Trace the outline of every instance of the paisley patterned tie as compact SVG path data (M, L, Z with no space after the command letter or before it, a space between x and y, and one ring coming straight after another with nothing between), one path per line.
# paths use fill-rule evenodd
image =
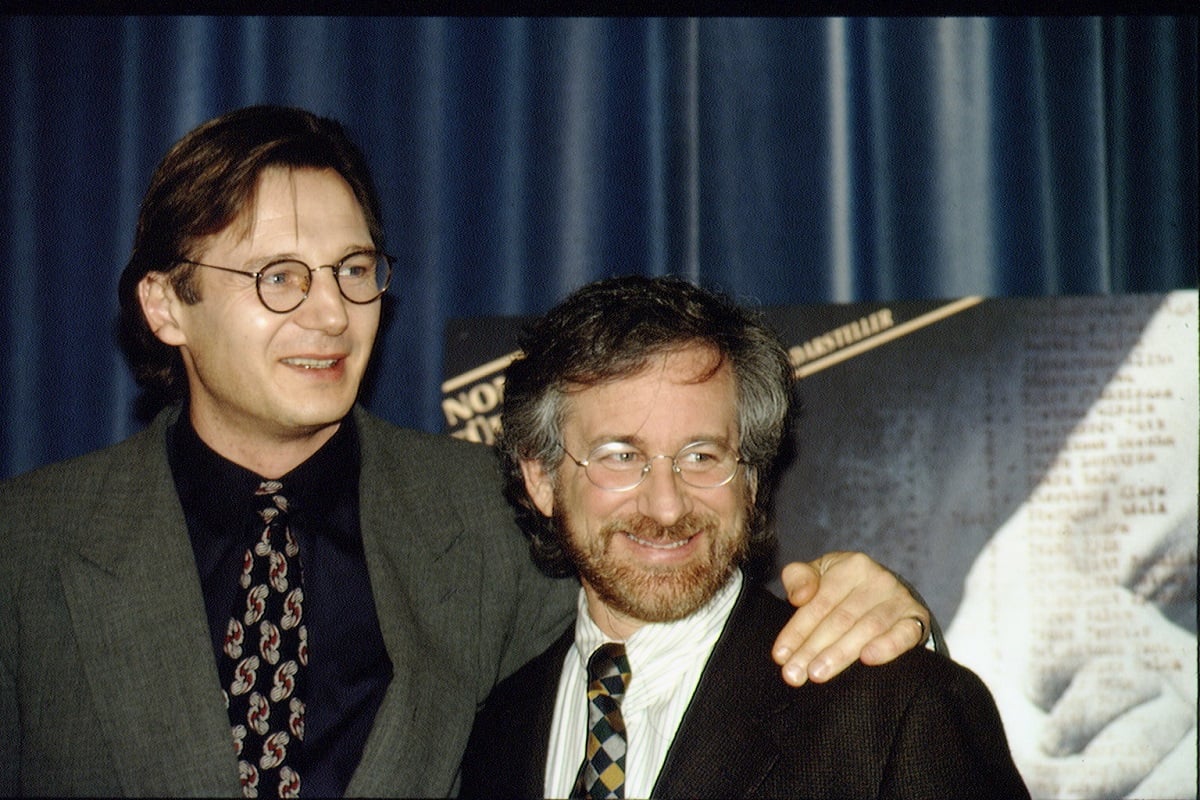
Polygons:
M301 777L296 768L304 736L304 674L307 663L307 638L303 618L302 571L298 545L288 525L288 502L278 481L263 481L255 493L259 503L256 519L262 530L253 545L246 550L239 579L238 601L228 622L221 668L244 796L299 797Z

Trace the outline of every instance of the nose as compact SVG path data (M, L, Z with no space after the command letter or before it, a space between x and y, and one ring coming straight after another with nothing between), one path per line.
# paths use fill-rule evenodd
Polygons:
M673 525L691 511L692 499L685 485L674 470L674 463L670 456L660 455L652 458L648 464L649 471L638 488L638 510L646 516L665 526ZM658 465L660 459L666 463Z
M341 293L334 274L333 267L320 267L312 271L312 281L306 298L296 311L295 318L298 324L304 327L321 331L330 335L338 335L347 328L349 319L347 307L348 302Z

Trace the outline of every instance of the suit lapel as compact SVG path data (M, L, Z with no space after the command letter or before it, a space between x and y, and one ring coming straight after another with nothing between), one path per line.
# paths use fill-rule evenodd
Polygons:
M780 710L793 702L798 692L784 684L769 654L770 644L788 616L786 610L780 608L760 589L745 585L705 669L666 758L652 794L656 797L694 796L699 792L712 797L740 797L752 793L781 755L770 721Z
M445 795L453 788L439 782L456 771L470 719L456 720L450 716L461 704L445 704L444 699L462 695L461 677L429 665L449 663L449 659L428 658L428 653L443 645L427 627L406 587L417 585L429 576L411 573L438 561L428 551L427 541L454 541L460 523L437 502L436 488L427 486L420 471L382 445L381 421L356 410L362 458L360 481L360 523L365 555L384 642L395 673L378 710L357 769L347 788L347 796L394 795L401 786L409 794Z
M500 795L514 797L543 797L549 741L555 709L557 690L563 669L563 663L574 640L574 626L570 626L556 643L496 687L483 711L476 719L464 762L464 781L461 792L463 797L488 797Z
M77 529L63 532L80 543L78 549L59 566L86 682L95 699L114 766L127 794L158 794L168 785L179 793L226 794L239 789L237 769L190 541L165 456L163 418L130 443L131 457L125 467L105 477L93 507L81 509Z
M444 696L436 688L427 685L419 663L414 662L413 639L405 624L412 612L404 607L397 587L403 586L402 565L411 558L406 551L412 545L408 529L419 525L401 497L408 482L401 466L379 466L378 459L385 455L377 450L372 418L356 412L361 452L360 493L360 527L368 570L384 643L393 667L393 676L378 710L358 765L347 788L347 796L384 795L394 792L393 786L420 786L423 759L419 754L425 749L414 724L425 706L422 698ZM389 476L386 486L380 476L385 474Z
M507 756L513 774L513 786L516 796L533 797L543 796L550 734L553 722L558 685L562 676L564 659L574 640L574 626L570 626L554 645L529 664L528 670L520 673L521 679L517 686L521 696L512 716L508 730L495 732L508 741ZM529 707L531 697L536 705Z

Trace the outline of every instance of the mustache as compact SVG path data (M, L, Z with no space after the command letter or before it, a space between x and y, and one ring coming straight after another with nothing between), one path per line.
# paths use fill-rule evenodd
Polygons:
M629 535L644 541L665 543L684 540L703 533L713 533L719 528L719 522L715 515L697 514L693 512L686 515L670 526L665 526L644 515L638 515L608 522L599 530L605 541L619 534Z

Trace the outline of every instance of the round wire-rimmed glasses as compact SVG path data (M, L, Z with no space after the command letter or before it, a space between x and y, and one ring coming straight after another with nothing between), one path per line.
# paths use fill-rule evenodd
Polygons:
M270 262L258 271L249 271L182 259L180 263L248 276L255 279L257 295L265 308L276 313L287 313L296 309L308 296L315 272L322 269L331 269L341 294L347 301L357 304L368 304L379 298L389 285L395 258L382 252L367 250L350 253L335 264L310 267L304 262L294 259L282 259Z
M564 453L575 463L583 469L589 481L600 489L617 492L632 490L641 484L649 473L654 461L661 458L670 460L673 472L687 485L702 489L716 488L728 484L735 476L742 460L735 450L722 443L713 441L696 441L684 446L674 455L661 454L649 456L628 442L614 441L604 443L593 449L584 460L578 459L560 445Z

